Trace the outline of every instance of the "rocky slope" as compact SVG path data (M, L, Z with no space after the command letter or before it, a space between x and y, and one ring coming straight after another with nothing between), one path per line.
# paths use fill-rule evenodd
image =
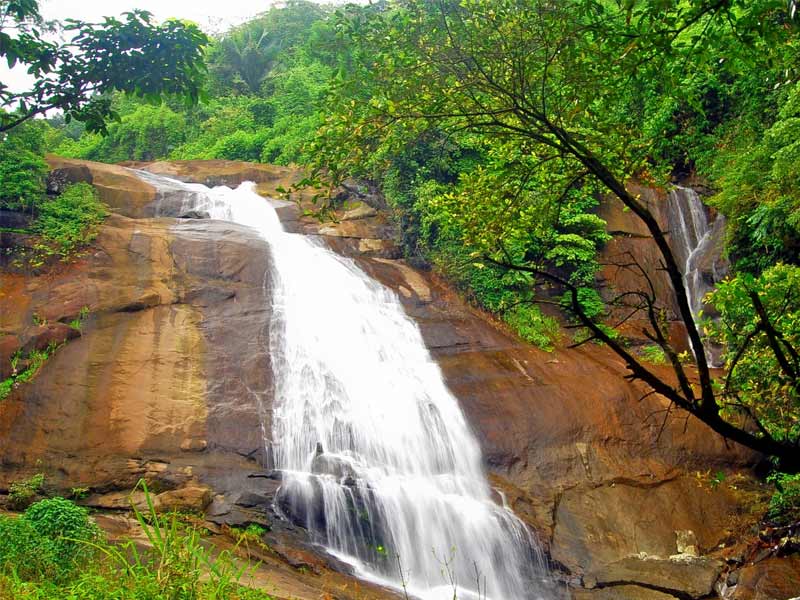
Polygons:
M61 178L91 180L113 211L93 248L78 261L37 276L0 274L0 364L7 365L14 351L64 342L30 383L19 386L0 406L0 489L39 470L53 490L89 486L94 494L85 501L101 508L125 507L125 491L145 475L161 490L164 507L183 502L204 510L210 520L220 524L271 523L270 542L284 559L282 563L305 587L320 589L323 578L340 577L328 569L337 565L311 557L301 532L275 518L270 502L279 482L262 477L267 461L263 436L271 430L270 362L264 342L268 338L268 249L248 229L202 219L155 219L157 192L126 169L51 157ZM800 587L797 561L767 558L753 565L746 546L734 543L753 524L763 494L747 473L758 460L624 380L624 367L601 346L545 353L520 342L488 317L470 308L432 274L415 270L398 258L392 227L384 213L358 201L345 207L335 224L302 217L294 204L282 203L279 212L287 228L324 237L335 250L354 257L366 271L396 291L417 323L481 442L494 483L520 515L534 527L575 599L699 598L725 591L728 598L788 598L774 582ZM145 167L152 171L196 183L233 184L253 179L262 195L275 196L277 188L290 186L300 174L285 168L222 161L157 163ZM86 306L88 313L79 333L66 325ZM315 564L317 573L302 573L285 565ZM337 597L348 598L346 579L337 579Z

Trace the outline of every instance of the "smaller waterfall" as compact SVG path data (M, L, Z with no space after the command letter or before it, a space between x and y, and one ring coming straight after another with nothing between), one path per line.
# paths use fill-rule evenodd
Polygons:
M698 267L698 260L707 244L711 231L707 214L698 194L690 188L677 186L669 194L670 228L673 251L682 267L683 279L693 316L697 319L702 308L704 295L712 289L712 285L705 281Z
M715 234L719 228L725 226L721 215L717 217L716 221L710 222L705 208L698 194L692 188L677 186L668 194L668 212L671 246L677 260L682 269L683 281L693 318L697 324L704 307L704 298L714 287L715 283L724 277L725 269L718 266L717 257L711 256L714 249Z

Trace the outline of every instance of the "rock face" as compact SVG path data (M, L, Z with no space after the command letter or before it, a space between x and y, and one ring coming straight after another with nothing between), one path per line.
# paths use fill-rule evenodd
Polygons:
M0 274L0 349L7 357L22 346L65 333L60 326L88 308L79 336L59 348L30 383L21 386L0 404L0 491L10 482L42 470L53 489L86 486L96 493L87 502L114 507L121 499L106 494L131 488L141 476L157 483L166 502L204 507L211 521L232 524L275 522L271 506L279 481L259 476L269 464L263 435L271 431L272 392L268 349L269 313L268 248L247 229L205 219L145 219L156 195L123 168L52 158L54 167L91 179L114 210L91 251L75 263L38 277ZM335 249L353 257L367 272L396 291L422 334L479 438L493 483L536 532L565 579L585 587L575 598L661 599L707 596L721 569L720 564L690 554L707 555L748 521L741 490L732 485L711 485L701 471L745 472L759 459L678 412L668 412L666 402L625 381L623 365L601 346L545 353L519 341L487 316L469 307L436 277L392 258L393 230L384 213L364 204L346 205L337 223L324 225L302 218L295 205L285 204L278 212L291 229L321 236ZM152 164L147 169L202 183L234 183L249 179L273 188L299 176L287 169L214 161Z

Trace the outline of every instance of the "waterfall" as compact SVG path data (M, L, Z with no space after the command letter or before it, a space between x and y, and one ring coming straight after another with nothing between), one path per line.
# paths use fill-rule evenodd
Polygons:
M711 283L705 281L698 265L698 259L702 257L710 239L711 229L705 209L697 193L690 188L676 186L668 195L671 240L674 254L682 266L683 281L692 313L696 322L703 307L703 298L713 287Z
M160 214L181 214L191 210L208 212L211 217L252 227L271 247L273 292L270 349L274 374L274 403L271 442L275 465L283 474L278 503L285 514L308 529L316 542L353 567L358 575L426 600L465 599L519 600L547 596L543 555L525 525L505 506L497 504L483 470L480 448L455 398L445 385L440 369L429 354L417 325L406 315L395 293L368 277L352 260L336 255L317 239L284 231L271 204L255 193L253 184L243 184L235 190L223 187L212 189L141 174L160 190L177 187L179 208L159 198Z
M670 244L677 260L682 269L682 277L694 321L697 325L704 306L704 298L725 275L727 271L726 267L718 265L719 256L714 256L715 248L715 238L721 236L725 224L722 215L717 216L716 220L710 223L704 206L698 194L691 188L677 186L669 192L667 205L670 234ZM721 366L721 347L706 341L706 356L711 366Z

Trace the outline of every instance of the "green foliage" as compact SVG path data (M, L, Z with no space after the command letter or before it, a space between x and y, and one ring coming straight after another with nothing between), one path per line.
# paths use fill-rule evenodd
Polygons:
M83 323L89 314L89 310L88 306L83 306L79 312L78 316L74 319L69 322L69 326L78 331L81 331Z
M230 30L212 45L208 59L214 80L212 86L224 93L235 92L257 94L262 91L266 79L271 73L291 60L293 51L304 42L312 26L326 15L324 9L315 3L301 0L290 0L284 7L271 9L256 18Z
M439 240L429 255L437 269L453 283L467 298L477 305L496 314L506 323L523 339L545 350L551 350L559 337L559 328L557 319L543 315L539 307L535 304L531 275L517 271L513 271L476 261L469 249L453 241Z
M87 509L76 505L71 501L61 498L48 498L31 505L25 512L21 520L28 522L39 535L51 542L56 554L56 564L60 572L65 573L71 571L85 561L90 559L95 553L91 543L99 539L99 529L89 519Z
M17 518L0 515L0 574L14 573L16 577L26 581L35 580L50 580L58 577L58 556L55 546L51 540L41 535L30 521L23 518Z
M44 482L44 475L40 473L32 476L28 479L10 483L12 484L9 487L9 499L12 507L17 509L26 508L32 502L36 495L40 492Z
M174 111L166 104L155 105L143 104L132 104L128 102L127 111L118 122L111 123L107 128L107 136L101 136L89 134L77 143L71 140L63 142L59 150L61 154L85 159L112 162L131 160L149 161L164 158L185 141L187 123L183 114Z
M244 588L239 582L250 567L246 561L236 562L231 551L216 552L203 544L198 530L184 526L175 515L161 516L155 512L150 495L145 486L148 509L144 512L135 509L135 515L152 548L144 551L134 539L123 540L115 545L108 544L88 517L85 509L61 498L43 500L31 506L20 519L0 516L0 597L20 597L41 599L60 598L139 600L270 600L270 596L261 591Z
M43 194L45 177L48 169L43 157L44 142L43 127L38 123L27 123L5 134L0 134L0 209L5 209L31 212Z
M93 187L85 183L77 183L69 186L56 198L43 202L39 207L39 215L35 223L35 230L47 244L52 246L51 250L63 258L68 258L82 247L90 243L96 238L99 227L107 214L105 206L101 203Z
M729 219L729 252L737 267L741 270L757 273L778 261L800 265L800 166L800 83L795 83L787 89L781 90L779 108L773 122L760 126L730 128L726 140L728 147L720 152L711 170L721 191L711 200Z
M771 499L769 506L768 517L780 524L788 524L800 521L800 474L789 474L777 472L770 475L766 480L775 485L776 490Z
M663 365L668 364L668 360L662 348L653 344L642 347L639 351L640 356L646 361L652 364L659 365Z
M744 273L720 283L709 299L720 315L719 321L709 322L708 327L715 339L725 345L724 359L728 374L719 391L726 410L734 415L743 413L755 419L776 439L796 444L800 437L800 359L797 353L800 348L800 267L778 264L765 270L757 277Z

